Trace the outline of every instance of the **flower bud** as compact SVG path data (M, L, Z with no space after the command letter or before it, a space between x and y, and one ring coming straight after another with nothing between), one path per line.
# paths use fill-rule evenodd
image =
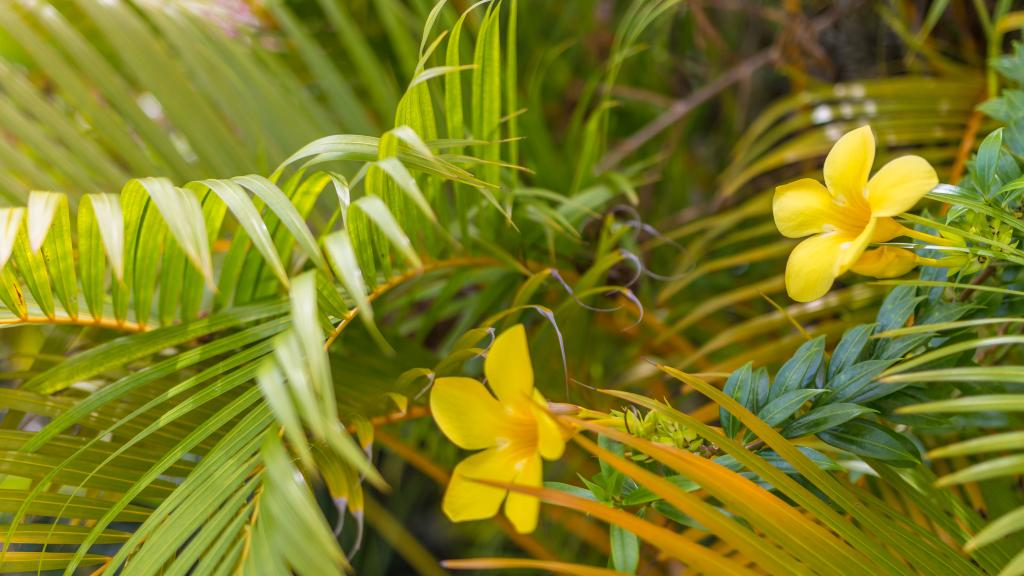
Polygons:
M882 246L877 249L866 251L850 269L858 274L880 278L892 278L902 276L917 266L917 256L909 250L890 246Z

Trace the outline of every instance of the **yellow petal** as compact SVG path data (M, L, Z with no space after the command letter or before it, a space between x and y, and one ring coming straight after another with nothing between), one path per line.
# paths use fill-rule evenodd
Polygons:
M547 403L540 393L535 391L534 396L535 403L530 407L537 422L537 440L539 454L549 460L554 460L560 457L564 451L565 440L559 427L544 407Z
M905 227L898 223L893 219L888 217L876 218L876 227L873 235L870 241L873 243L887 242L897 237L905 235L906 231Z
M877 219L870 219L866 227L850 243L841 245L841 252L839 260L839 274L845 273L861 256L864 252L875 234L877 223Z
M903 156L886 163L871 179L867 185L869 202L873 215L877 217L892 216L908 211L928 192L939 183L935 170L926 160L918 156Z
M848 205L864 204L865 189L874 159L875 149L874 137L869 126L863 126L845 134L835 144L826 158L824 165L824 177L827 188L834 195L845 200Z
M453 443L467 450L476 450L490 447L496 445L496 423L506 414L498 402L481 383L473 379L461 377L438 378L433 385L430 396L430 404L432 415L442 431Z
M836 207L831 196L826 188L815 180L807 178L777 187L773 199L773 212L776 226L783 235L792 238L798 238L826 231L825 227L836 219Z
M489 385L496 395L503 403L529 401L533 388L533 373L525 330L520 323L505 331L496 338L485 360L485 372Z
M830 232L811 237L798 244L791 253L788 260L785 275L785 282L788 294L794 301L807 302L815 300L827 293L839 272L838 262L842 243L852 241L851 237L835 232Z
M442 508L447 517L455 522L483 519L493 517L497 513L508 490L474 482L469 479L482 479L505 483L511 483L517 474L516 461L510 457L512 453L507 449L502 450L492 448L470 456L458 464L455 468L443 499Z
M505 514L519 533L529 533L534 531L538 521L540 501L537 497L510 491L505 504ZM542 462L539 456L533 455L520 463L521 469L513 482L519 484L535 487L540 487L542 483Z
M881 278L892 278L901 276L912 270L917 264L917 256L912 252L901 248L890 246L882 246L877 249L866 251L861 257L851 268L853 272L863 275Z
M788 259L785 277L787 292L792 299L801 302L809 302L817 299L826 294L837 277L848 269L857 260L867 247L875 230L875 220L871 220L861 233L855 237L842 232L830 232L814 236L805 240L796 246Z

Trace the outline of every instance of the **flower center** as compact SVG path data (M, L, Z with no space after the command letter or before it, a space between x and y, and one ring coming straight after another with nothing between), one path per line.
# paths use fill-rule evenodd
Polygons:
M522 452L524 456L537 452L538 440L537 421L527 405L508 404L504 406L505 416L497 425L497 441L499 449L508 449L518 453Z
M837 209L832 212L831 223L837 231L856 236L867 226L871 216L870 208L866 204L856 203L849 203L845 205L837 205Z

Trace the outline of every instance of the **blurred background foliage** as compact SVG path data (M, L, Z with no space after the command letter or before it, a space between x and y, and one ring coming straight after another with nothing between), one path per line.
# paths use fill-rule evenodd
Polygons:
M350 564L360 574L440 573L436 558L513 555L602 566L623 536L590 518L547 506L539 533L518 536L502 521L456 527L441 516L438 501L457 454L422 410L427 374L459 373L487 340L472 328L528 322L538 385L549 399L608 410L623 406L592 388L608 388L663 399L705 424L730 418L693 386L667 377L656 365L671 366L722 387L749 363L773 373L809 341L831 351L845 331L870 322L900 328L921 302L911 288L893 292L886 286L846 277L826 298L802 305L786 298L782 272L793 241L779 237L771 218L771 191L779 182L817 174L831 143L851 128L870 123L879 143L878 162L912 151L933 162L943 183L960 183L982 138L999 125L1016 126L1018 98L977 106L1020 80L1021 63L1000 59L1023 20L1008 2L872 0L748 2L741 0L507 0L503 3L417 0L20 0L0 3L0 202L5 206L0 226L0 269L3 265L2 404L3 514L72 518L65 540L44 555L27 531L1 564L7 572L90 567L138 554L125 573L158 571L180 545L171 573L282 566L302 574ZM955 535L946 510L926 506L936 493L905 488L968 465L966 451L905 476L876 470L828 440L812 445L847 466L852 482L941 541L960 547L982 524L1020 505L1019 485L966 482L952 507L969 529ZM239 502L224 494L182 522L146 523L170 544L154 551L152 531L117 548L154 509L170 515L204 487L187 483L213 454L238 467ZM121 501L126 507L91 534L95 557L71 558L96 516L55 512L40 499L82 482L94 508ZM586 450L572 450L546 476L570 484L609 471ZM348 431L365 448L390 491L368 490L353 523L336 518L357 511L347 478L369 474ZM152 472L165 454L176 455L156 475L125 483L86 475L100 464ZM302 556L343 526L340 549L357 552L311 564ZM325 411L311 411L281 389L308 376ZM675 573L679 565L653 547L639 558L641 574ZM1017 314L986 300L935 321ZM919 450L956 440L956 422L894 460L917 464ZM695 529L694 539L726 557L740 555L729 543ZM996 574L1018 539L973 565ZM146 404L184 381L197 386L165 405ZM313 489L292 494L282 480L299 469ZM915 397L879 410L895 427L916 425L894 415ZM215 518L230 536L189 539ZM306 525L320 540L290 542L280 535ZM232 378L245 401L210 391ZM124 380L164 361L168 368L132 385ZM261 441L276 417L286 442ZM306 344L327 338L326 365ZM969 428L1018 427L1010 417ZM72 453L100 431L107 439ZM288 508L327 515L290 518ZM219 349L182 356L230 337ZM122 190L116 218L106 205ZM1021 155L1007 137L1007 162ZM880 360L881 344L859 360ZM236 434L234 453L218 449ZM177 441L206 430L187 447ZM1011 347L997 362L1013 364Z

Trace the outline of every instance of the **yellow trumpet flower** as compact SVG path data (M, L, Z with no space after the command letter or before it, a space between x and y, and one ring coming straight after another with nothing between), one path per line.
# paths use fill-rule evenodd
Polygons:
M866 251L850 269L858 274L880 278L893 278L901 276L909 272L920 263L917 255L911 251L893 246L882 246L876 249Z
M519 533L530 533L536 528L540 501L535 497L479 483L475 479L540 487L542 480L542 458L552 460L559 458L564 450L565 440L558 426L546 410L546 401L535 388L525 329L517 324L496 338L485 360L484 370L492 395L482 383L471 378L449 377L437 379L431 392L430 404L434 419L444 434L459 447L469 450L484 450L466 458L455 467L442 502L443 511L454 522L483 519L496 515L503 501L505 514Z
M831 149L824 163L824 185L813 179L803 179L776 188L773 203L774 222L785 237L798 238L813 235L796 246L790 255L786 268L785 283L790 297L801 302L813 301L827 293L836 278L854 267L870 243L887 242L900 235L921 236L891 218L910 209L938 183L936 172L924 158L911 155L896 158L885 165L868 180L875 156L875 141L869 126L863 126L842 136ZM905 254L898 257L887 251L891 267L866 266L862 269L891 273L906 265Z

